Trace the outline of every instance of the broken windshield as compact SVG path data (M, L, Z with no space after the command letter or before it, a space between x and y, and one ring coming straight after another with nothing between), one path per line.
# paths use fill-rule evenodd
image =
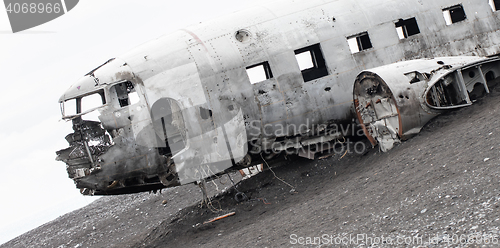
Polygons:
M106 102L104 95L104 90L99 91L82 97L79 97L67 100L61 103L61 109L63 117L67 117L72 116L84 114L88 113L104 105Z

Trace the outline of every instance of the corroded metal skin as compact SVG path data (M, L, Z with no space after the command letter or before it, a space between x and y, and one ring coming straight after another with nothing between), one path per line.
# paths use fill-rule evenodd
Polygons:
M383 152L389 150L397 143L419 133L422 127L431 119L447 110L471 105L480 94L489 92L488 82L492 82L493 77L487 80L487 75L500 75L500 57L489 58L457 56L429 59L420 59L396 63L366 70L360 73L355 80L353 94L356 113L360 122L363 126L365 134L374 146L378 143Z
M424 58L466 56L486 57L500 54L500 12L486 1L461 3L451 0L434 1L428 0L364 0L356 1L342 0L284 1L272 2L269 6L254 8L178 31L161 37L107 62L90 72L68 89L59 100L62 105L63 119L72 120L74 132L66 137L71 147L57 152L59 160L66 162L69 174L83 194L119 194L153 190L200 181L231 170L243 168L261 163L263 159L278 160L286 153L297 153L306 156L318 151L317 144L328 143L352 133L338 131L354 124L353 84L360 71L400 62ZM410 109L400 108L388 111L386 115L411 116ZM394 123L401 123L395 133L404 136L407 129L405 119L399 119ZM449 15L449 7L461 8L465 11L463 16ZM251 68L262 70L260 77L253 77ZM384 107L396 106L388 100ZM407 95L418 100L421 95ZM393 96L399 97L389 84Z

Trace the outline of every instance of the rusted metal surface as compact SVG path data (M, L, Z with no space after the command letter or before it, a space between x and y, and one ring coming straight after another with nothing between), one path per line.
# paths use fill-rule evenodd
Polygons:
M374 145L378 143L382 151L387 151L402 140L407 139L418 133L429 120L446 110L467 106L480 94L489 92L486 75L500 75L500 58L462 57L443 57L445 58L425 59L407 61L370 69L362 72L358 75L354 85L354 99L356 111L359 121L364 127L365 134Z
M454 0L433 1L429 0L362 0L358 1L336 0L290 1L286 0L245 11L187 28L161 37L107 62L86 75L72 86L59 100L62 105L63 119L72 120L75 132L68 136L69 148L59 151L58 159L67 163L69 175L84 194L118 194L152 190L200 181L231 170L237 170L262 163L261 153L272 162L290 153L310 154L318 150L318 145L334 143L336 139L354 134L353 85L359 73L366 70L364 76L372 75L371 84L383 84L371 68L424 58L466 56L486 57L500 54L499 12L486 1L461 3L467 18L448 25L442 13L458 3ZM434 105L415 102L422 97L419 80L414 82L407 93L402 87L403 99L395 91L396 83L386 85L380 104L370 106L384 116L375 120L392 123L390 125L362 120L386 132L382 139L388 149L394 137L403 138L418 131L422 123L449 106L447 102L436 100ZM482 76L470 84L465 83L469 98L483 93L475 82L485 85L488 77L498 77L499 71L476 67L462 69ZM261 68L263 74L254 82L248 68ZM408 72L421 70L418 62L410 62ZM298 57L311 58L305 64ZM401 76L408 82L411 74ZM431 91L424 97L437 95ZM363 99L356 99L357 108ZM369 106L364 106L366 111L372 111ZM415 121L411 118L422 115Z

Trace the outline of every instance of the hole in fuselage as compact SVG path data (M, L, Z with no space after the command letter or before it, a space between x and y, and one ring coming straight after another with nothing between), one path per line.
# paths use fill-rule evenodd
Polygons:
M202 119L206 120L212 117L212 110L203 108L204 107L200 107L200 115Z
M450 80L453 80L453 76L440 80L435 84L431 87L426 96L428 104L432 106L439 107L447 107L461 105L467 103L465 96L461 92L459 87L457 83L450 82Z
M487 82L491 81L495 79L495 75L493 71L490 71L486 73L485 78Z
M485 95L486 93L486 91L483 84L478 82L474 84L473 90L469 93L469 97L471 101L477 100L479 98Z
M493 88L497 85L499 80L495 80L496 78L496 76L494 72L492 71L490 71L485 74L485 78L487 83L488 88L492 89Z

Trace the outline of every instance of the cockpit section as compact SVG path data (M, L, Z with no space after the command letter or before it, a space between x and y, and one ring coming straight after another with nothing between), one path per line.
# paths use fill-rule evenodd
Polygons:
M67 91L59 100L63 120L72 122L73 132L66 136L69 147L56 152L58 160L66 163L68 175L84 195L97 195L120 194L162 189L168 186L178 185L171 153L164 153L167 140L163 138L163 145L157 143L156 135L142 85L142 81L134 76L127 64L117 58L108 62L87 74ZM174 115L177 125L182 124L182 116ZM183 142L183 137L178 137L177 142Z
M171 68L153 75L145 74L142 67L144 56L127 58L129 63L117 58L109 61L88 73L67 90L60 99L62 118L72 123L74 132L66 136L69 147L56 152L58 160L66 163L68 175L84 195L100 195L123 194L158 190L183 184L194 183L225 173L248 157L247 138L243 107L231 98L210 98L203 83L195 62L187 61L185 65Z

